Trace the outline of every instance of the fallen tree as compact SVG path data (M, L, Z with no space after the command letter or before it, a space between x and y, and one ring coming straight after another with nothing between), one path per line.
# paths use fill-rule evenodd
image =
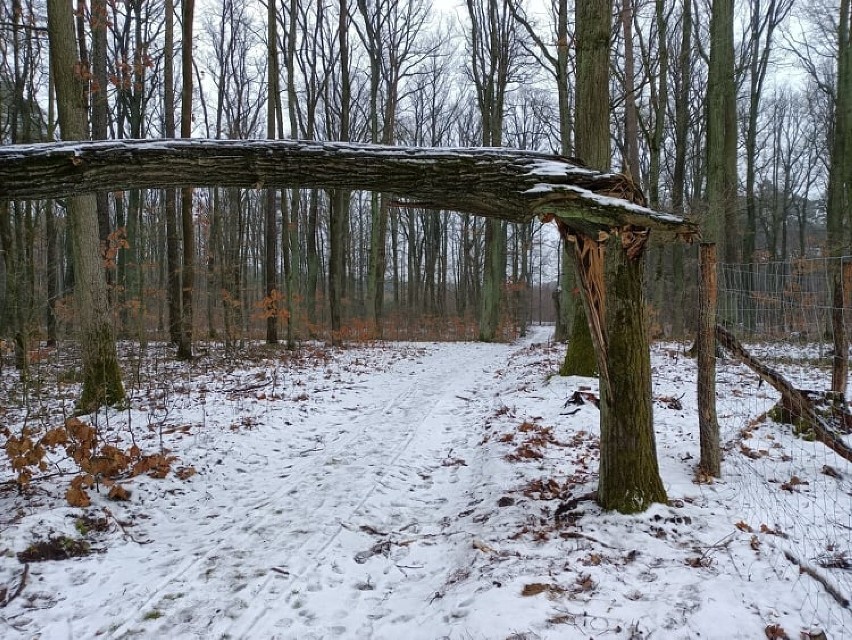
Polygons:
M200 140L196 139L90 142L0 147L0 200L66 197L94 191L121 191L126 189L212 186L249 188L286 187L376 191L391 194L412 206L453 211L523 223L533 219L554 220L577 265L601 382L601 447L598 499L603 508L627 512L644 511L651 503L667 501L658 469L651 406L650 361L643 292L644 251L651 233L659 238L696 237L698 227L691 221L647 209L643 193L628 175L590 170L577 160L534 152L503 149L422 148L297 141Z
M852 448L842 439L842 432L848 432L852 417L841 398L829 398L826 394L797 389L779 373L753 356L732 333L720 325L716 325L716 337L719 344L730 352L732 356L755 372L759 378L777 390L782 395L777 407L781 410L782 419L796 425L799 430L811 430L816 438L846 460L852 461Z
M695 234L695 226L679 217L646 209L644 196L629 177L619 173L604 173L587 169L577 160L535 152L504 149L398 147L315 141L170 139L0 146L0 200L15 200L65 197L98 191L120 191L138 188L205 186L256 188L287 187L364 190L392 193L422 207L463 212L525 223L538 216L550 214L569 224L576 231L596 238L599 232L630 226L654 230L664 235Z

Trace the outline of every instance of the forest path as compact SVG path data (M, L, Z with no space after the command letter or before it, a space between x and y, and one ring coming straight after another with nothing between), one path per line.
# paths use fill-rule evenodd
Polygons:
M139 575L122 589L122 597L111 605L119 622L110 625L110 638L131 635L143 619L145 632L174 637L284 638L369 637L411 637L411 615L395 616L394 611L427 608L452 571L455 545L469 549L473 538L451 526L469 506L470 487L477 479L476 457L482 422L493 411L492 398L482 394L514 348L506 345L462 344L451 351L428 352L417 361L363 380L346 407L317 404L301 422L289 426L270 422L232 444L240 450L222 450L214 446L203 453L208 460L217 460L207 475L206 503L190 514L170 513L168 506L158 506L161 518L178 526L148 531L157 548L139 559ZM425 632L428 637L439 635L440 621L435 620ZM138 578L155 575L151 585ZM396 599L406 600L406 606L395 607ZM173 521L187 516L183 525Z

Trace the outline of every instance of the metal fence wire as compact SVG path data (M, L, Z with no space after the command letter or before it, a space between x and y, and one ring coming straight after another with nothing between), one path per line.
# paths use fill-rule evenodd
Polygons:
M807 427L778 409L779 392L760 381L753 371L720 353L717 362L717 407L722 439L726 449L725 468L732 506L739 511L741 521L761 533L779 579L806 584L807 598L801 603L803 617L818 626L828 620L852 638L852 518L852 464L819 441ZM719 264L718 320L737 336L754 357L783 375L794 387L819 394L831 391L833 344L832 315L834 274L844 274L843 306L847 333L852 316L849 297L851 257L835 258L813 258L753 264ZM848 444L852 444L852 434L841 435Z

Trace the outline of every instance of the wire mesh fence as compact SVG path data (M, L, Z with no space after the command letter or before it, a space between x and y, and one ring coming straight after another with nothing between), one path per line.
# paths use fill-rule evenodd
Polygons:
M726 449L725 473L739 490L730 497L742 516L741 524L755 532L771 551L774 569L783 581L807 581L807 601L801 607L816 620L828 618L852 635L852 614L848 608L852 595L852 468L848 459L825 444L818 430L782 403L782 394L753 369L723 355L717 362L717 407L722 439ZM847 403L832 393L832 369L837 329L852 316L849 300L849 268L852 258L819 258L755 264L720 264L718 321L739 339L755 361L804 392L819 414L834 431L840 445L852 443ZM832 321L835 310L844 321L839 325ZM834 288L835 281L842 285L836 294Z

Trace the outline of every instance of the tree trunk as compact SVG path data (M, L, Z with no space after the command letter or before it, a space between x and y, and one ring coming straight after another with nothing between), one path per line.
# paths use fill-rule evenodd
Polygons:
M576 6L577 32L579 36L576 41L577 55L576 118L575 151L589 166L598 170L609 170L610 163L609 109L600 105L609 105L610 30L612 5L610 0L580 0ZM595 349L584 305L576 305L571 337L560 374L567 375L592 376L600 372L594 355Z
M169 336L171 343L177 346L180 342L181 334L181 276L179 236L177 208L177 192L173 189L166 189L163 194L164 200L164 214L166 221L167 302ZM176 133L174 83L174 0L166 0L165 7L164 93L164 138L174 138ZM130 216L135 216L131 206ZM137 242L134 233L133 242Z
M125 396L118 363L108 303L107 285L100 255L96 199L93 194L72 197L67 203L75 269L75 310L78 315L83 362L83 387L77 410L83 412L92 411L102 404L114 404L123 400ZM60 126L63 140L83 140L87 138L87 117L83 99L84 86L75 72L77 57L74 47L74 23L70 4L64 0L48 0L48 34L53 67L56 73L56 91Z
M632 255L624 249L620 238L613 238L606 244L606 277L607 291L604 329L607 342L605 367L602 371L600 393L601 423L601 448L598 501L603 508L628 513L644 511L654 502L666 503L667 497L659 474L653 425L650 360L643 291L643 255Z
M265 205L264 244L264 279L266 302L266 344L278 344L278 318L281 301L277 286L277 241L278 237L276 207L276 190L267 188ZM272 139L276 138L276 103L279 98L279 78L276 0L268 0L267 9L267 64L268 84L267 107L267 138Z
M106 140L108 136L108 127L109 107L107 91L108 86L107 65L107 40L108 20L106 0L92 0L90 16L92 39L92 76L89 87L91 111L92 140ZM112 298L115 273L106 261L111 232L109 198L106 192L97 193L97 211L100 241L105 264L108 293Z
M625 172L630 174L638 184L641 180L639 161L639 129L634 76L635 72L633 41L633 13L632 0L622 0L620 15L624 41L624 74L625 78L624 117L625 122L624 135L625 156L624 161Z
M697 348L698 370L697 391L700 437L700 458L699 467L702 473L714 477L719 477L721 473L721 454L715 397L716 383L716 346L715 337L717 298L717 273L716 246L712 243L701 243L699 256L700 271Z
M707 211L702 222L703 240L709 244L722 240L722 259L727 262L735 262L734 239L737 233L731 219L736 213L736 127L732 128L728 110L733 109L734 73L733 44L733 0L713 0L710 31L711 43L708 77L707 108L708 117L707 132ZM715 372L708 369L715 360L715 334L709 333L706 327L716 323L717 305L715 295L701 295L699 314L703 321L699 329L701 336L697 344L702 389L698 392L703 409L699 411L699 428L701 437L702 471L709 475L718 475L721 469L717 463L720 454L710 451L719 445L719 428L715 410L703 405L708 402L716 403ZM708 274L703 280L709 282L711 278ZM724 238L720 232L724 228Z
M338 190L330 194L331 204L330 211L329 242L328 290L330 307L331 335L331 344L340 344L342 339L342 299L345 286L345 259L350 193L344 190ZM345 142L349 140L350 132L350 118L351 98L348 32L348 0L340 0L339 5L337 34L340 52L340 140Z
M496 340L499 321L500 304L502 296L502 284L505 279L505 250L506 234L503 221L493 219L486 221L484 244L485 262L485 276L482 289L482 308L480 314L479 341L490 342Z
M51 201L46 204L45 221L46 249L46 287L47 299L46 314L47 346L55 346L57 339L57 325L56 304L59 297L59 276L58 233L55 220L55 203ZM0 297L0 303L2 303L2 297Z
M827 215L828 246L830 255L836 258L845 254L849 248L850 222L850 207L852 203L852 127L852 42L850 36L852 13L849 0L841 0L838 40L837 88L835 102L835 123L832 143L828 190ZM832 379L832 391L845 395L847 389L848 367L848 341L844 319L845 291L848 286L842 263L838 258L832 272L832 316L834 351Z
M183 261L181 273L181 324L177 355L178 359L192 359L194 270L195 266L195 240L193 216L193 191L191 187L184 187L181 191L181 220L183 247L182 255ZM181 104L181 138L190 138L192 131L192 78L193 68L192 53L194 10L194 0L183 0L182 17L182 81Z
M606 242L599 236L591 236L560 221L559 226L566 245L573 239L573 255L582 286L584 306L600 378L601 416L601 455L598 500L602 507L626 513L643 511L654 502L666 502L666 495L658 471L651 404L650 356L643 291L643 255L648 237L644 231L626 228ZM609 46L612 6L609 0L584 0L577 5L577 32L583 35L578 42L577 119L576 151L595 169L604 170L610 165L608 111L600 106L609 104Z

